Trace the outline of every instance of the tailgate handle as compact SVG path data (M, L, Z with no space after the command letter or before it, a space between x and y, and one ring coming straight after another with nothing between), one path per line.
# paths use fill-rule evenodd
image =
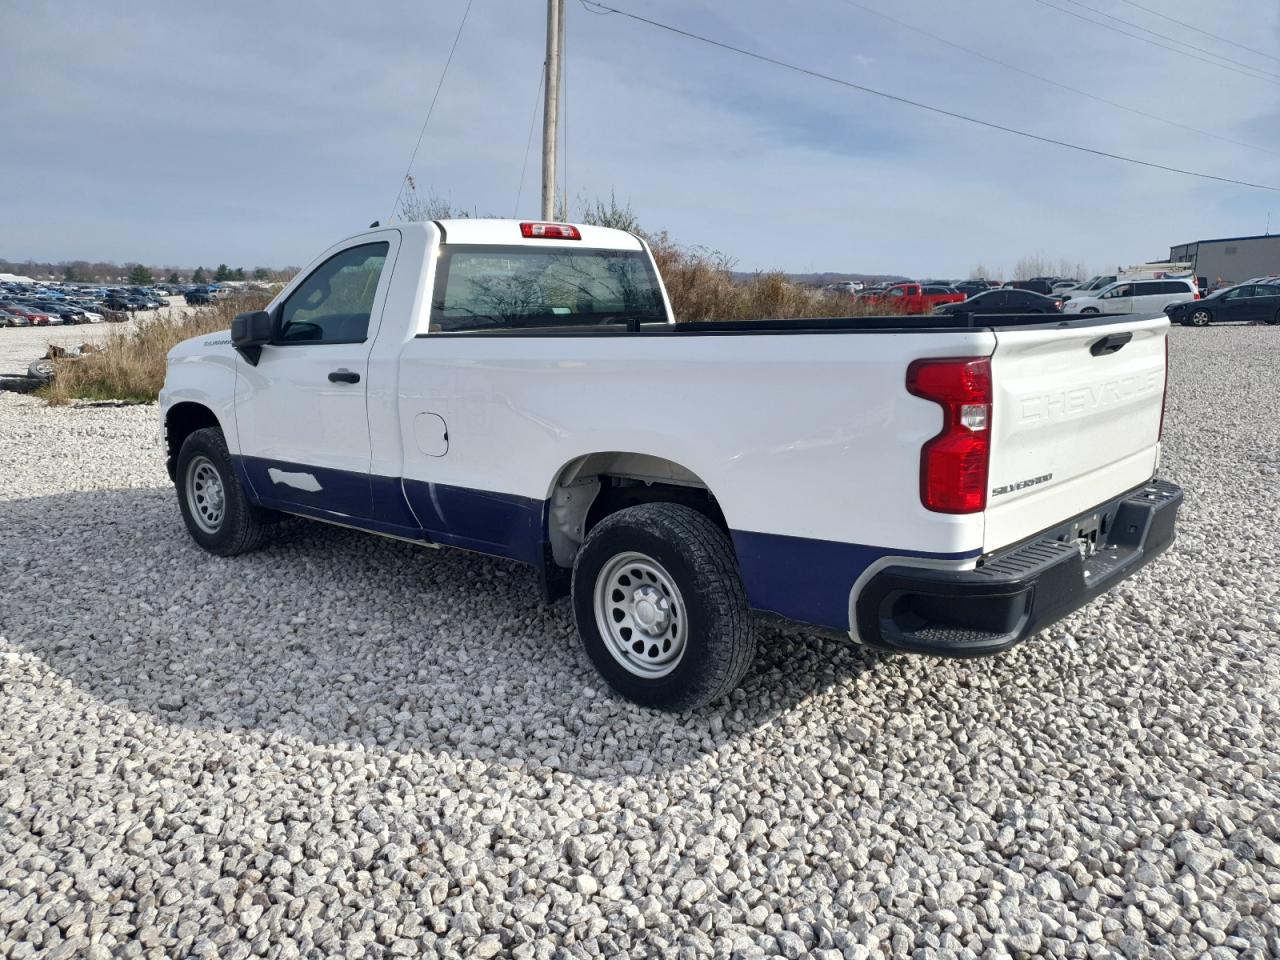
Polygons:
M1129 332L1111 334L1096 341L1090 347L1090 353L1096 357L1116 353L1132 339L1133 334Z

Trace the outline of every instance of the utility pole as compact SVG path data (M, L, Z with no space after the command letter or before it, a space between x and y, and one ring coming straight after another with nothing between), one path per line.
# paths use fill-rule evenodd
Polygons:
M548 0L548 11L544 92L544 115L542 145L542 205L541 218L545 221L555 220L556 164L556 155L559 127L558 111L561 70L564 7L563 0Z

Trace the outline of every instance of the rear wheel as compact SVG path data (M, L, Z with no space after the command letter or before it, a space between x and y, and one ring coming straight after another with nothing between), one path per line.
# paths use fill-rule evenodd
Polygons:
M600 522L592 531L578 555L573 572L573 604L576 625L585 650L599 672L618 693L642 705L673 711L694 709L725 696L737 686L753 659L757 639L731 544L723 531L704 515L682 504L648 503L618 511Z
M1189 321L1192 326L1206 326L1210 323L1212 318L1208 310L1201 309L1197 309L1190 314Z
M1091 307L1086 307L1080 311L1082 315L1097 315L1101 312L1097 308Z
M204 428L195 431L185 440L179 453L175 476L180 509L190 535L205 551L222 556L233 556L256 549L265 541L269 524L275 515L252 505L239 481L221 431L216 428Z
M1280 324L1280 310L1272 317L1265 320L1268 325L1275 325Z

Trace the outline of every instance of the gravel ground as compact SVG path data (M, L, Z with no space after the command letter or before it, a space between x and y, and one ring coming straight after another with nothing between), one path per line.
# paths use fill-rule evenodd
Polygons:
M800 633L766 630L757 666L730 701L691 716L652 714L610 696L577 648L566 603L540 608L532 575L514 565L291 521L263 552L231 561L204 555L189 542L161 467L153 408L46 409L33 399L0 393L0 949L10 957L492 957L663 956L1264 958L1280 956L1280 607L1277 602L1280 329L1248 327L1175 331L1164 474L1187 487L1179 544L1162 561L1040 637L999 658L963 662L880 656Z

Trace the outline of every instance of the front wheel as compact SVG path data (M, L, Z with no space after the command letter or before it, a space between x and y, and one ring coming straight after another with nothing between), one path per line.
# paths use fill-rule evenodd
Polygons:
M1096 308L1092 307L1083 308L1080 312L1083 315L1097 315L1101 312Z
M1211 321L1211 314L1206 310L1200 309L1191 313L1190 320L1191 325L1200 327L1207 326Z
M222 432L216 428L202 428L186 438L179 453L175 477L180 510L189 533L199 546L214 555L233 556L256 549L264 542L272 514L253 505L249 500L236 474Z
M574 564L572 588L574 615L582 645L598 671L617 692L642 705L673 711L695 709L727 695L740 683L755 654L756 634L730 541L714 522L687 506L651 502L612 513L591 531Z

